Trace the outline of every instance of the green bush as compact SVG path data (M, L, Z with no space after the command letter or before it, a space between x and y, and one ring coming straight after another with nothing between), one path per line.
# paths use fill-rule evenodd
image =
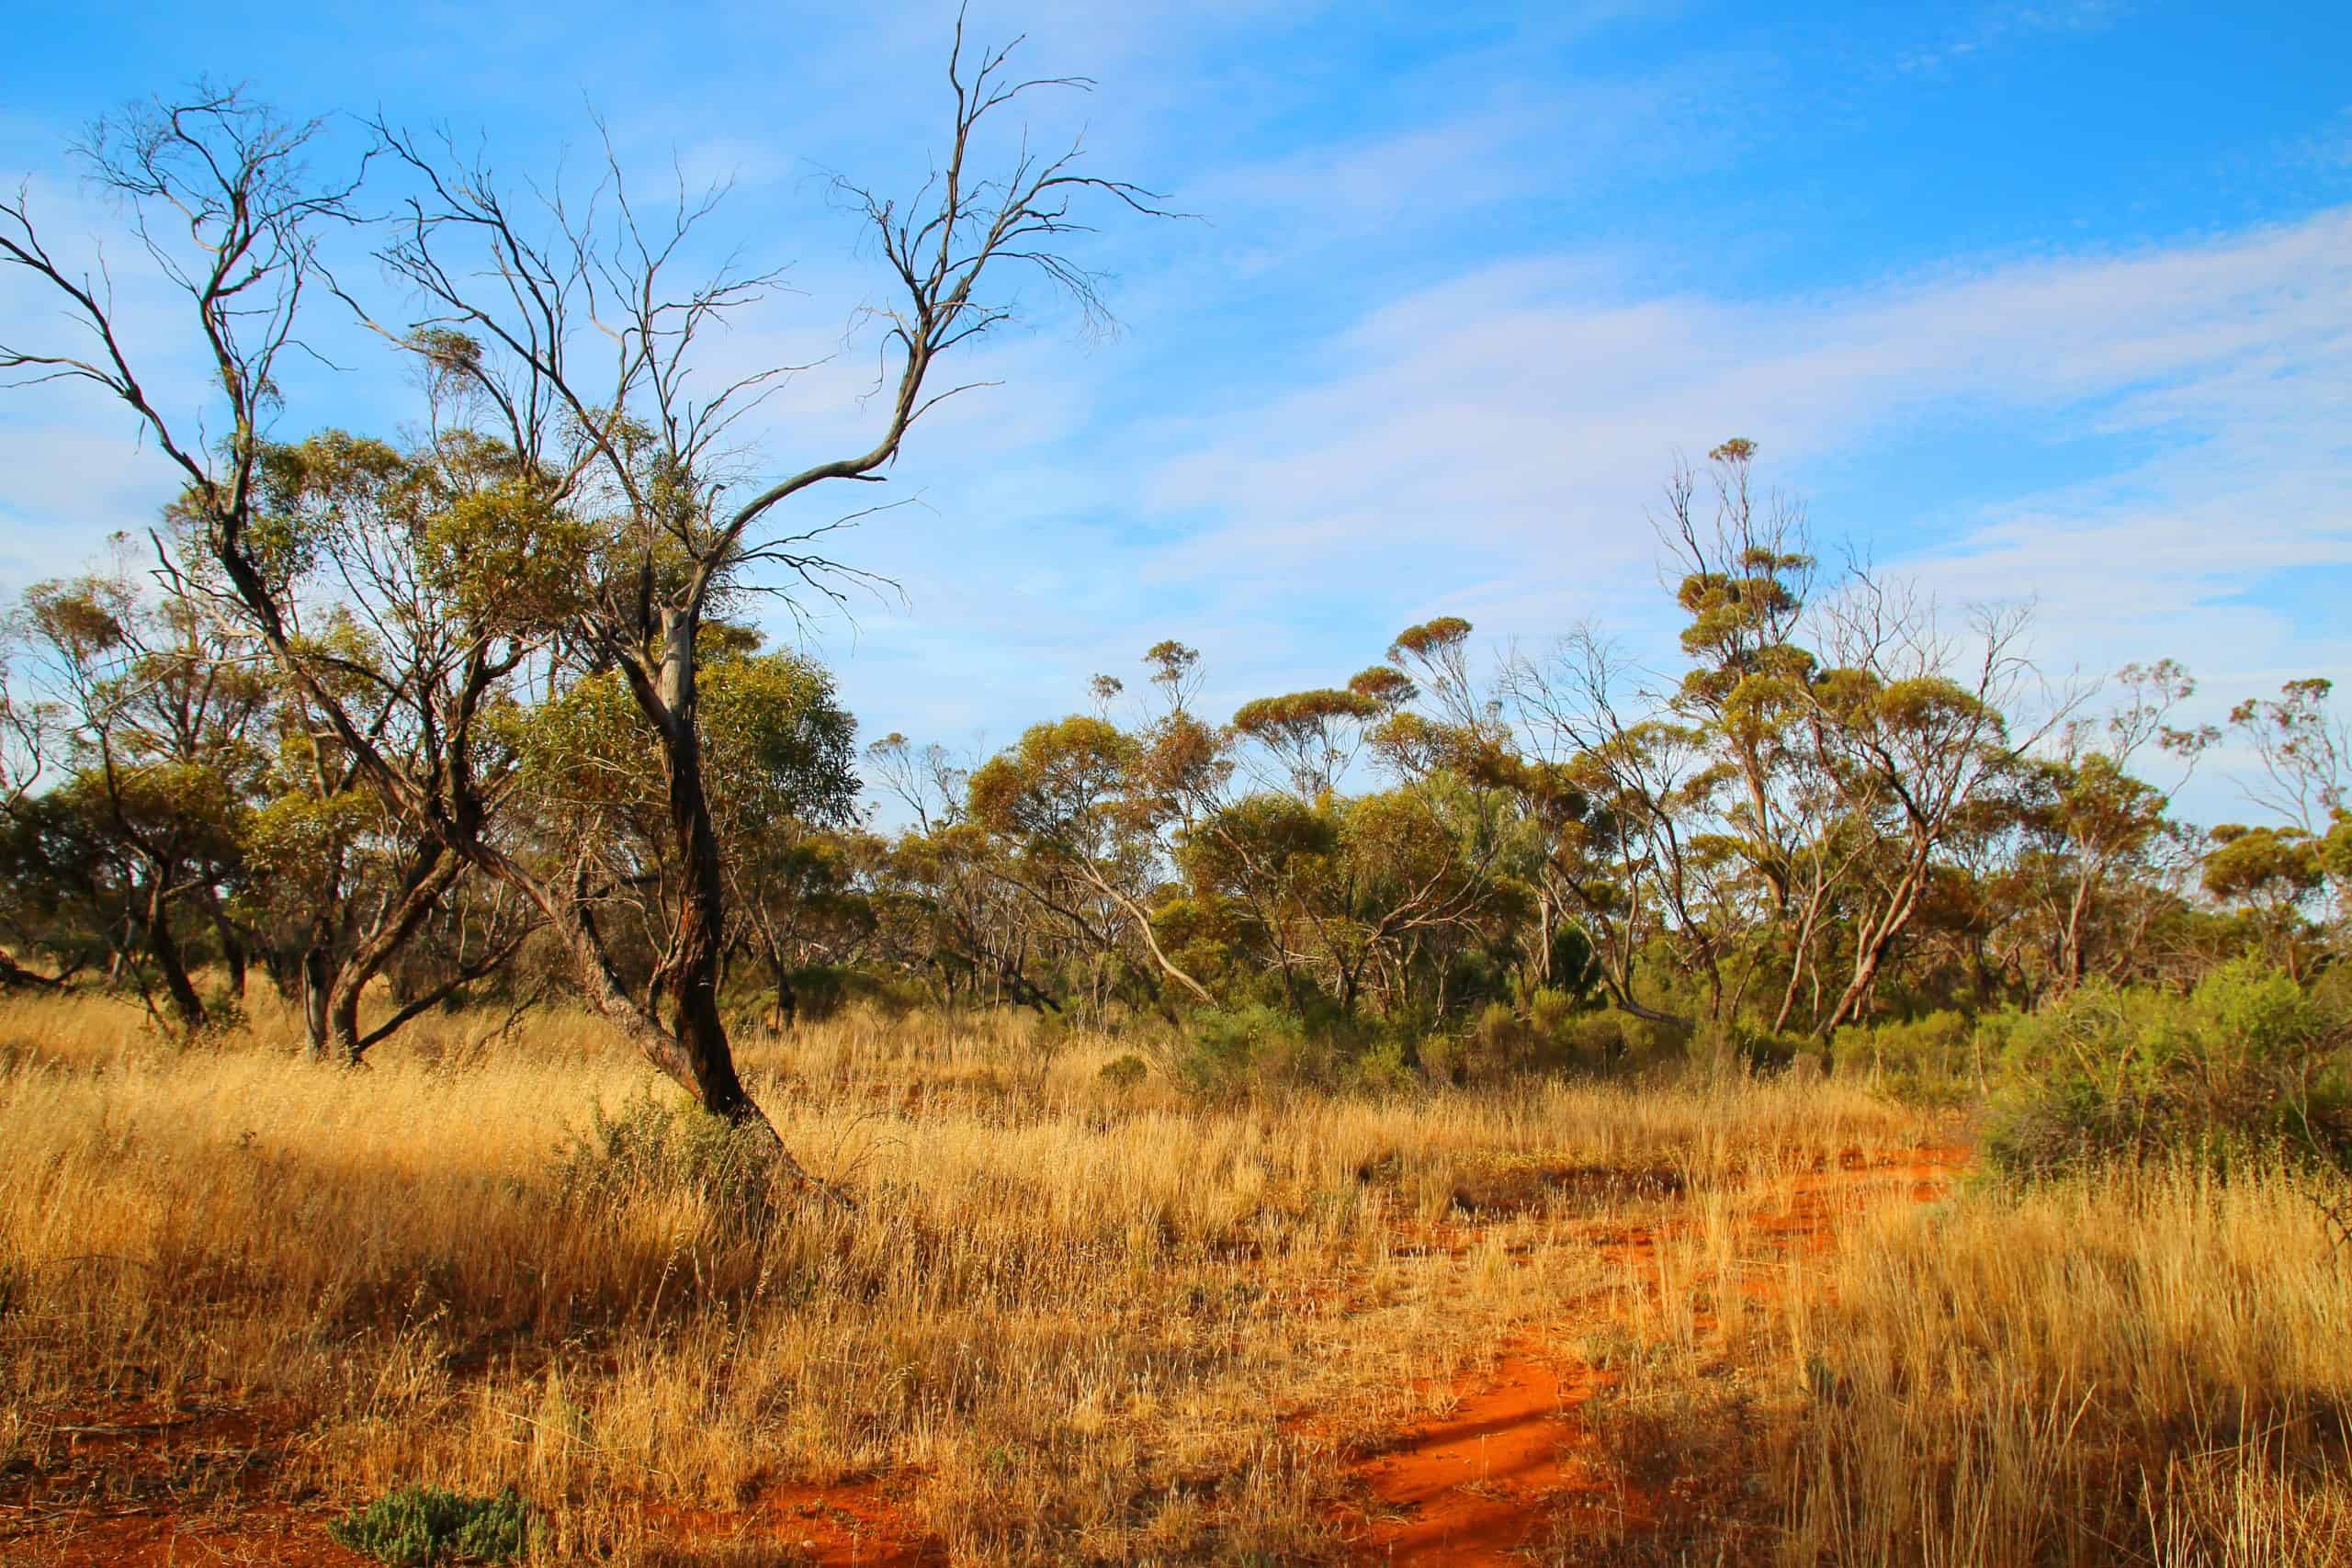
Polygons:
M1425 1075L1435 1080L1453 1083L1493 1082L1529 1073L1601 1073L1649 1066L1680 1053L1685 1043L1680 1032L1614 1010L1582 1010L1569 993L1544 987L1526 995L1520 1009L1497 1001L1480 1010L1466 1031L1452 1035L1430 1035L1419 1047Z
M1799 1055L1812 1053L1814 1043L1804 1037L1778 1033L1736 1019L1727 1022L1708 1022L1697 1027L1682 1045L1682 1054L1692 1066L1709 1075L1737 1077L1754 1073L1777 1073L1786 1070Z
M1678 1025L1649 1021L1614 1008L1570 1014L1555 1033L1566 1066L1594 1074L1641 1069L1677 1060L1684 1055L1690 1043L1689 1031Z
M1872 1087L1907 1103L1933 1105L1956 1104L1983 1091L1989 1065L1999 1058L2016 1015L1996 1015L1974 1020L1955 1011L1937 1010L1916 1019L1869 1025L1850 1025L1838 1031L1831 1046L1832 1060L1840 1077L1866 1078Z
M1099 1077L1106 1086L1122 1092L1131 1090L1141 1083L1148 1074L1148 1066L1140 1056L1130 1052L1104 1064L1099 1071Z
M2012 1175L2032 1176L2185 1153L2220 1165L2255 1155L2352 1168L2352 1019L2334 999L2315 997L2258 960L2247 957L2216 968L2188 997L2088 983L2043 1013L2013 1021L1984 1142L1989 1163Z
M765 1214L770 1201L775 1147L772 1140L757 1130L738 1126L689 1104L659 1100L650 1092L628 1102L616 1115L597 1108L588 1131L572 1136L558 1152L554 1176L568 1201L585 1206L614 1204L648 1193L684 1190L695 1193L721 1213L748 1219Z
M329 1535L339 1544L394 1568L436 1568L439 1564L509 1562L522 1556L537 1534L532 1511L511 1485L493 1497L469 1496L419 1485L403 1487L329 1524Z
M1191 1016L1187 1032L1170 1063L1171 1078L1190 1094L1208 1099L1230 1099L1258 1092L1329 1083L1334 1077L1336 1052L1311 1034L1305 1021L1267 1005L1251 1004L1237 1008L1201 1009Z

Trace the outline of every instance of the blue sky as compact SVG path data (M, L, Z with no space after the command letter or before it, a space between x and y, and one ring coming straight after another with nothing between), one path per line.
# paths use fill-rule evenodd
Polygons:
M1645 511L1673 458L1736 434L1760 441L1769 476L1807 498L1816 533L1922 577L1948 600L2034 598L2039 655L2059 671L2177 655L2217 705L2301 673L2352 679L2352 48L2335 9L2313 5L1962 4L1768 10L1701 5L1108 6L991 0L972 11L978 37L1026 32L1034 69L1098 77L1093 95L1037 106L1035 136L1086 135L1091 166L1167 192L1199 222L1116 224L1083 257L1110 274L1120 333L1091 341L1048 304L972 363L1005 385L957 403L912 440L891 491L917 502L851 534L844 556L905 589L813 632L867 732L1000 745L1170 635L1204 650L1216 702L1345 678L1407 624L1446 612L1529 643L1595 616L1640 647L1667 647ZM781 469L843 447L871 423L852 318L883 286L823 173L910 187L942 130L946 6L368 6L54 7L12 30L0 157L71 233L106 221L57 150L93 113L206 71L306 115L346 108L481 133L506 171L542 174L593 143L592 106L633 168L736 180L712 238L792 270L797 288L722 345L728 363L826 358L773 406L755 466ZM0 398L0 589L71 569L167 495L170 481L103 404L52 394ZM294 400L301 422L388 428L412 412L404 388L356 340ZM0 278L0 335L47 329L43 304ZM197 361L164 344L162 383L196 397Z

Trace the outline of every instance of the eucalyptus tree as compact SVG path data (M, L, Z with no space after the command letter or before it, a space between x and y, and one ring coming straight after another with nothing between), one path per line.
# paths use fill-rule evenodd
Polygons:
M36 819L40 811L37 792L51 771L57 708L26 690L17 670L22 656L14 625L0 618L0 931L17 951L0 950L0 993L55 987L59 977L27 967L18 960L53 944L59 886L40 855Z
M2249 699L2235 705L2229 715L2230 729L2255 753L2258 771L2242 785L2250 800L2279 817L2310 838L2324 881L2335 891L2338 919L2352 930L2352 719L2332 708L2333 682L2312 676L2285 682L2276 699Z
M1739 954L1735 991L1744 994L1767 957L1784 965L1772 1029L1785 1028L1807 983L1817 988L1816 960L1825 929L1866 837L1851 830L1807 743L1808 690L1818 667L1804 638L1816 568L1803 502L1758 480L1755 443L1736 437L1710 450L1703 480L1688 464L1678 463L1667 482L1662 509L1651 516L1676 602L1686 617L1678 638L1686 667L1662 703L1702 738L1724 787L1709 800L1715 819L1693 828L1693 837L1747 874L1712 878L1713 919L1723 950Z
M1468 622L1445 616L1399 633L1385 663L1359 672L1344 685L1251 701L1238 710L1215 768L1182 832L1181 855L1198 918L1272 964L1293 1008L1314 987L1351 1017L1367 997L1392 1017L1425 985L1431 998L1443 996L1455 956L1470 942L1489 937L1499 887L1493 872L1503 842L1500 775L1508 737L1468 676ZM1391 773L1394 786L1346 797L1338 785L1360 754ZM1237 768L1261 786L1232 799L1222 793ZM1186 754L1212 757L1195 744Z
M526 886L570 948L587 998L709 1110L736 1120L762 1120L737 1075L718 1000L729 904L725 859L705 762L697 649L705 619L741 595L766 588L838 596L849 570L824 552L838 518L795 524L793 502L841 486L881 479L918 423L971 383L941 384L939 367L1015 318L1012 274L1038 276L1094 313L1098 281L1067 254L1091 202L1147 214L1159 209L1139 186L1083 173L1077 146L1049 156L1020 144L991 170L978 143L1002 113L1037 91L1089 85L1080 78L1023 78L1012 71L1010 49L967 53L959 18L946 73L952 103L945 152L933 176L904 203L842 181L837 192L861 214L894 282L894 302L876 309L885 392L871 431L847 450L818 455L736 496L742 423L794 370L778 364L718 382L702 374L704 340L765 298L780 273L724 268L694 279L680 276L719 194L680 192L659 218L639 205L610 147L599 197L583 209L516 202L487 164L379 124L382 145L413 181L386 262L424 304L422 320L383 331L468 386L488 423L526 464L533 494L589 528L572 598L553 625L591 670L615 671L644 721L664 787L673 854L682 872L649 1008L624 991L573 875L567 888L490 848L476 851L493 873Z
M1035 972L1035 902L1001 874L1003 847L985 828L968 819L970 768L939 742L918 747L895 731L870 744L865 754L871 777L910 812L913 821L878 855L868 897L877 948L901 966L935 983L943 1000L951 1007L987 998L1055 1013L1062 1004Z
M309 756L312 802L342 824L289 811L259 825L265 858L274 835L325 850L356 821L347 796L361 787L406 844L403 868L379 926L343 966L322 965L322 937L304 958L314 1044L332 1033L346 1055L356 1055L357 994L376 961L418 929L458 873L464 845L479 839L493 787L474 774L474 733L481 707L529 652L503 615L499 568L533 549L535 516L493 453L436 448L431 468L460 479L440 507L423 505L414 463L377 445L331 435L291 445L277 439L307 306L331 284L321 254L324 237L351 224L357 178L315 177L309 161L328 151L323 122L288 122L239 92L198 91L98 123L77 151L93 179L116 197L138 253L178 300L178 327L206 363L200 386L172 396L170 333L132 341L104 262L81 268L51 250L24 196L0 205L0 262L62 305L67 330L53 344L0 345L0 363L28 383L83 383L114 399L177 472L182 487L157 549L187 615L238 639L237 668L273 667L288 737Z
M2104 933L2119 950L2111 957L2127 957L2109 905L2163 879L2165 861L2177 832L2169 816L2174 801L2219 733L2211 727L2186 728L2170 723L2173 714L2196 693L2195 682L2177 661L2164 659L2151 665L2128 665L2115 673L2120 696L2101 723L2072 717L2058 725L2045 755L2021 760L2022 794L2018 811L2030 848L2018 869L2025 897L2038 907L2051 982L2060 991L2080 984L2090 972ZM2154 783L2138 773L2151 762L2163 766L2172 757L2167 782Z
M1815 760L1872 845L1858 861L1848 911L1851 964L1846 982L1814 1027L1823 1036L1856 1018L1916 916L1956 840L1973 829L1978 805L2060 721L2072 703L2063 703L2039 722L2012 723L2034 675L2021 646L2030 617L2025 610L1980 607L1967 611L1961 631L1915 586L1856 570L1839 592L1822 604L1819 643L1822 670L1804 689Z
M1703 968L1715 992L1717 946L1703 919L1711 863L1696 840L1700 824L1709 819L1722 782L1700 728L1678 721L1646 688L1618 646L1593 626L1580 626L1565 635L1544 655L1514 654L1504 683L1531 757L1521 779L1532 811L1549 827L1553 840L1543 872L1562 912L1584 934L1600 986L1620 1010L1652 1021L1687 1023L1692 1021L1645 1000L1644 967L1661 942L1682 946L1681 965Z
M487 820L496 788L470 773L468 744L428 788L383 752L368 707L334 684L334 662L301 639L259 497L263 457L304 302L326 284L320 231L350 220L355 181L315 181L305 164L322 128L285 122L235 94L204 94L98 130L87 148L92 171L124 201L131 229L190 308L214 371L203 408L167 412L150 395L109 290L57 260L21 199L0 205L0 256L51 290L86 337L74 346L0 348L0 366L92 382L119 400L187 479L187 509L253 631L390 809L427 827L443 852L517 889L562 942L583 997L708 1111L765 1125L737 1074L718 1000L729 890L704 761L697 649L705 618L765 577L834 594L844 570L822 553L827 524L786 524L786 503L818 491L881 479L917 423L969 384L942 384L938 367L1013 319L1013 275L1040 276L1095 311L1098 282L1067 254L1091 203L1156 213L1139 187L1082 172L1078 148L1041 156L1022 141L990 170L978 141L1025 96L1084 81L1019 77L1005 49L967 55L959 21L946 74L953 101L945 152L933 176L905 203L843 184L892 276L897 302L876 311L887 393L868 436L732 496L741 423L792 370L778 364L716 384L695 376L705 339L763 299L776 272L680 276L718 195L683 192L658 220L637 204L608 146L603 190L585 209L514 199L489 164L378 123L376 151L408 184L383 261L422 307L406 324L356 299L364 320L416 360L467 416L460 434L501 450L513 476L451 518L445 540L469 539L469 582L486 590L509 568L534 592L475 601L490 615L469 630L454 718L470 730L494 688L536 658L618 676L650 731L682 880L650 1006L625 988L594 915L594 870L513 853Z
M1032 727L1016 744L973 773L968 784L970 819L997 837L1010 853L995 874L1059 921L1095 953L1110 957L1132 942L1148 956L1137 969L1157 1001L1162 978L1202 1003L1215 1001L1209 990L1169 954L1154 930L1150 899L1166 860L1159 832L1168 820L1163 798L1136 786L1142 743L1105 720L1082 715Z
M484 923L481 894L440 977L373 1027L361 1027L361 999L379 976L397 975L413 945L448 914L476 864L461 844L496 836L514 785L515 760L501 721L531 696L527 682L546 667L539 622L565 590L564 523L526 501L512 451L443 423L447 389L429 389L427 429L407 448L334 430L260 448L251 520L234 541L186 507L213 554L190 586L239 622L285 682L272 796L249 825L249 852L270 875L250 900L291 933L311 1050L354 1063L420 1012L500 967L535 926L511 910Z
M775 984L778 1010L788 1018L794 1008L786 930L797 922L791 907L817 893L828 860L814 850L820 835L852 824L858 784L854 765L854 720L838 705L830 674L797 653L760 650L757 633L712 621L704 626L699 692L707 791L730 904L731 945L755 951ZM615 670L574 679L560 694L507 716L501 728L521 763L517 792L535 829L594 863L589 897L601 910L608 953L653 1008L668 975L658 960L675 942L671 928L690 868L681 863L647 721ZM624 942L615 927L642 934Z
M240 878L239 827L252 805L265 754L259 742L270 704L268 687L226 649L197 604L145 586L125 564L113 569L37 584L25 593L21 617L32 655L28 666L62 739L62 772L40 829L49 843L40 857L64 886L77 888L95 928L108 936L148 995L143 975L151 967L164 995L159 1013L182 1031L203 1030L212 1015L194 979L191 923L211 928L230 974L232 993L241 992L245 963L243 943L227 918L223 899Z

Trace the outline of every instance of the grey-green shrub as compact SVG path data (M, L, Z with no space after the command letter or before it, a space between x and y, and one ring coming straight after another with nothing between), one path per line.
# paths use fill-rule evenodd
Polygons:
M536 1526L531 1509L511 1485L493 1497L469 1496L419 1485L405 1486L329 1524L329 1536L345 1548L370 1556L391 1568L437 1568L441 1564L509 1562L522 1556L531 1543Z
M2339 1003L2309 993L2284 974L2249 957L2222 965L2188 996L2089 982L2044 1012L2014 1021L1984 1137L1991 1166L2014 1176L2052 1174L2112 1161L2134 1161L2188 1154L2222 1165L2254 1154L2352 1169L2352 1021Z
M1984 1091L2018 1017L2011 1012L1972 1019L1958 1012L1940 1010L1916 1019L1839 1029L1831 1046L1832 1061L1841 1077L1861 1077L1876 1089L1909 1104L1957 1104Z

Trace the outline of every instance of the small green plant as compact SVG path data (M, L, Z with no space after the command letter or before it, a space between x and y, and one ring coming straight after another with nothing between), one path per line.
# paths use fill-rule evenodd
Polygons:
M1103 1065L1099 1073L1099 1077L1106 1086L1122 1092L1129 1091L1140 1084L1148 1075L1148 1068L1141 1057L1129 1052Z
M521 1557L536 1538L537 1526L532 1510L512 1485L492 1497L471 1496L413 1484L400 1488L330 1524L329 1534L335 1542L394 1568L437 1568L443 1564L510 1562Z
M1329 1051L1311 1036L1302 1020L1266 1005L1251 1004L1235 1009L1202 1009L1192 1015L1186 1043L1170 1064L1171 1078L1189 1093L1209 1100L1228 1100L1323 1082L1329 1077Z
M684 1190L696 1194L719 1213L750 1220L764 1216L772 1198L773 1146L754 1134L687 1104L666 1102L650 1094L629 1100L616 1115L598 1108L587 1131L573 1135L557 1154L554 1173L559 1189L573 1202L598 1205L618 1204L653 1192Z

